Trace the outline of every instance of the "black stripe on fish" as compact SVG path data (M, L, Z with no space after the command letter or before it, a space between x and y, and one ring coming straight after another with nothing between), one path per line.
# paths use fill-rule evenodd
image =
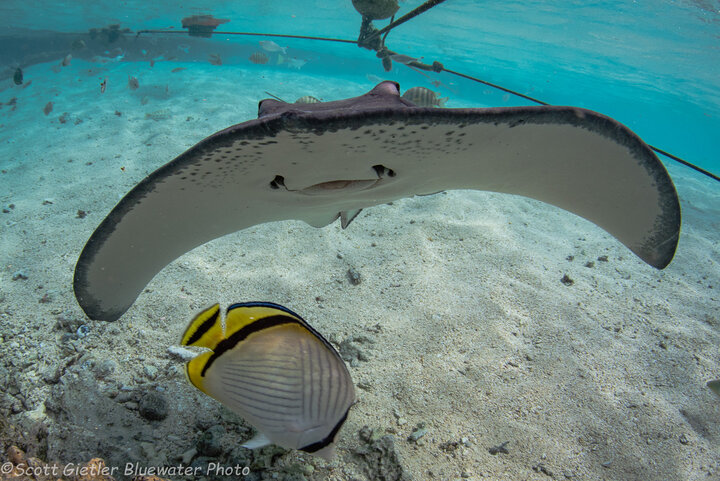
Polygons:
M273 327L281 325L294 323L302 325L296 318L283 315L276 315L263 318L253 322L240 329L229 337L221 341L215 348L212 354L204 366L201 372L201 376L204 376L206 372L213 362L226 352L233 349L239 343L247 338L250 334L264 330Z
M313 453L321 450L334 442L335 437L346 420L350 408L349 408L330 433L324 438L314 443L312 443L304 447L299 448L299 450L310 453Z
M219 306L214 314L200 325L197 329L190 337L187 341L187 345L191 345L201 339L204 334L205 334L214 326L218 319L220 311Z

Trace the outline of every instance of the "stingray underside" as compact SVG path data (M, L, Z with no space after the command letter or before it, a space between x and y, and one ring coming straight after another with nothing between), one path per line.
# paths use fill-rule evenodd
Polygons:
M569 107L525 107L486 109L437 109L412 107L391 97L377 97L369 108L361 103L333 108L289 107L215 133L147 177L121 200L90 238L77 263L74 282L75 294L83 310L93 319L116 320L131 306L146 284L168 263L190 250L213 239L264 222L298 219L318 227L326 225L342 214L346 220L360 209L406 197L453 189L477 189L522 195L566 209L600 226L653 267L664 268L674 256L680 229L680 208L674 186L661 162L635 134L614 120L590 111Z

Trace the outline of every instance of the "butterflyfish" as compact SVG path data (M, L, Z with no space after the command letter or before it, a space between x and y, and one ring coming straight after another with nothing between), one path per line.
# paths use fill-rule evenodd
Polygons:
M267 302L251 302L231 305L227 310L224 331L221 324L220 305L216 304L200 312L189 324L181 340L182 346L196 346L211 349L194 358L186 364L186 374L191 384L237 413L257 429L258 435L242 445L252 450L272 443L288 449L296 449L329 459L333 456L336 438L356 397L350 374L342 358L329 342L296 313L280 305Z

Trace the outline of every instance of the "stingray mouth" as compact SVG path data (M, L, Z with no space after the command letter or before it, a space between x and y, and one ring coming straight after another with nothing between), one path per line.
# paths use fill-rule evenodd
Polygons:
M323 195L354 192L366 190L374 187L381 183L385 177L394 177L396 174L393 170L381 165L376 165L372 167L378 177L370 179L339 179L326 181L308 186L301 189L289 189L285 184L285 178L278 174L269 184L272 189L279 189L283 188L287 191L304 195Z

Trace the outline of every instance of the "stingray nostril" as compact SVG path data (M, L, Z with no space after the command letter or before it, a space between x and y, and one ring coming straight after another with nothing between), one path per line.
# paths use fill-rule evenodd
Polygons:
M378 176L378 177L382 177L386 175L390 177L394 177L396 175L395 171L384 166L380 164L377 164L372 167L375 171Z
M269 184L272 189L279 189L280 187L281 186L285 186L284 181L284 177L280 176L281 175L276 175L274 179Z

